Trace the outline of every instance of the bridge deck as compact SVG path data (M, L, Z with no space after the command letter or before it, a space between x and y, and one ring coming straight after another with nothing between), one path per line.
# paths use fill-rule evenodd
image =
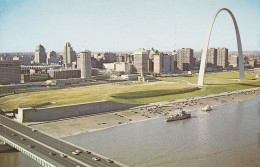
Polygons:
M67 166L74 166L78 165L82 166L105 167L109 166L110 167L127 166L117 162L111 163L107 162L107 158L104 157L95 153L88 154L84 153L83 149L79 147L66 142L62 140L57 139L42 133L38 131L32 131L32 129L19 123L0 115L0 123L5 125L0 127L0 135L7 138L11 141L30 151L35 154L46 158L47 159L53 159L56 163ZM78 156L71 153L76 150L83 151ZM66 158L59 157L59 153L63 153L69 156ZM50 156L48 152L54 152L58 155L54 156ZM100 161L96 161L91 158L96 157L100 158ZM33 145L35 148L29 148L28 145ZM21 140L20 137L23 137L27 140ZM11 135L13 134L18 134L15 136Z

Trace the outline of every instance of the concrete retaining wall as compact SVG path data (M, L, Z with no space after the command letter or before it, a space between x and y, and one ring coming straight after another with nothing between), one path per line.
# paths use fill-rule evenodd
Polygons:
M97 101L99 102L87 103L70 105L54 107L44 108L18 108L18 112L16 115L16 120L21 123L26 122L31 122L48 121L65 118L79 116L94 114L102 113L112 111L120 110L138 106L139 105L133 104L128 104L118 103L110 101Z

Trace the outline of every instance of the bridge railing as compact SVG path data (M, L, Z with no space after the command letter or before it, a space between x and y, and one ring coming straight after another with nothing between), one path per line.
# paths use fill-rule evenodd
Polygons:
M56 167L56 166L45 160L34 154L13 142L1 135L0 136L0 140L1 140L14 148L18 150L24 154L30 157L40 164L45 167Z

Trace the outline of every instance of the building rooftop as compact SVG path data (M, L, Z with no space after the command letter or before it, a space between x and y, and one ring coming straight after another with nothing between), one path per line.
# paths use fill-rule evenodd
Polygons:
M134 54L148 54L146 50L143 48L139 48L138 50L134 51L133 55Z

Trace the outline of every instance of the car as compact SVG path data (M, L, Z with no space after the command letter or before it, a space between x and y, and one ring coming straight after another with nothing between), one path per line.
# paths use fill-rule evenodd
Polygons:
M91 154L91 151L85 150L84 152L87 154Z
M96 161L100 161L100 158L95 157L91 158Z
M78 152L74 152L73 150L72 154L76 155L80 154Z
M28 147L33 148L35 146L29 145L28 146Z
M25 138L21 137L20 140L25 140Z
M32 129L33 133L34 132L38 131L36 129Z
M62 153L59 155L64 158L68 157L67 156L66 154Z
M76 153L81 153L83 152L79 150L75 150Z
M12 132L12 136L17 136L17 134L13 133Z
M113 160L107 159L107 162L111 163L115 163L114 162Z
M49 155L53 156L56 155L55 153L51 152L49 152Z

